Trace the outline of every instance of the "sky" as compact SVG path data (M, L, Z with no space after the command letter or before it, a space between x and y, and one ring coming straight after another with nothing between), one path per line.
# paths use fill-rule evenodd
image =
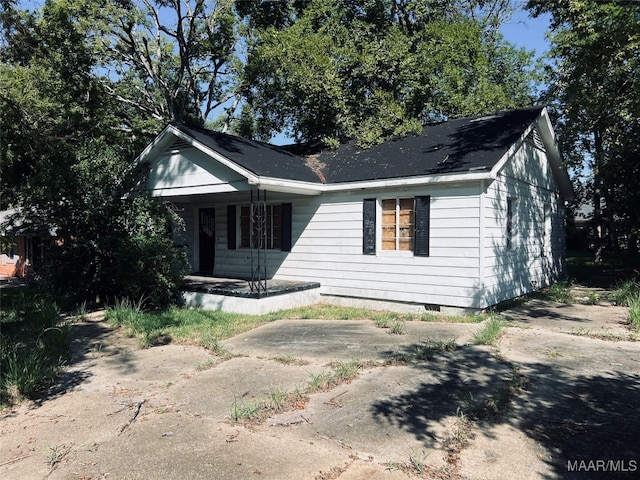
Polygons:
M548 13L537 18L530 17L526 11L519 10L515 13L513 18L509 23L505 23L500 29L501 32L509 42L521 47L524 47L529 50L535 50L536 59L541 56L549 50L549 43L546 37L547 31L548 33L551 17Z

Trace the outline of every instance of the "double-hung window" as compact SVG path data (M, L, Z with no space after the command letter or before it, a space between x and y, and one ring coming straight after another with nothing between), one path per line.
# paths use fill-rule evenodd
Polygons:
M282 222L282 208L280 204L255 207L260 209L265 208L263 212L254 211L254 216L253 229L252 231L251 212L251 206L241 206L240 211L240 234L241 240L239 245L243 248L249 248L252 244L254 248L259 247L269 249L281 249L282 234L281 230Z
M234 205L228 205L227 210L227 240L228 249L234 250L238 247L243 248L257 248L290 251L292 244L292 203L287 203L280 204L256 205L252 213L250 205L243 205L238 208ZM240 235L239 242L236 235Z
M393 199L383 199L381 202L382 226L382 250L409 251L413 251L414 233L414 198L395 198Z
M430 196L418 196L417 197L399 198L367 199L363 200L363 253L367 255L375 255L378 249L382 251L412 252L416 256L429 256ZM379 226L377 219L379 215L381 219Z

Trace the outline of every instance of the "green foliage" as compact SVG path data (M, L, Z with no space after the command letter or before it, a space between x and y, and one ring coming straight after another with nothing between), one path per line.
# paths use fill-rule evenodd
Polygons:
M197 344L209 349L215 354L223 356L227 354L218 342L266 323L265 317L250 315L235 314L216 311L195 310L173 307L163 311L145 311L141 303L125 299L115 302L107 308L105 318L110 322L124 329L127 334L137 338L142 346L147 347L170 341L180 341Z
M62 239L51 247L49 269L43 271L44 280L51 283L54 289L61 294L75 296L75 301L125 297L136 299L144 298L148 308L161 308L174 303L181 280L187 266L186 252L175 247L172 236L184 230L181 221L168 205L146 196L124 199L138 177L116 153L100 142L94 142L79 149L62 187L70 192L65 201L65 208L59 208L54 199L46 199L47 215L42 220L58 226L57 233Z
M127 104L132 110L163 123L174 121L203 126L211 113L234 97L238 73L242 67L237 53L238 31L238 17L234 11L234 0L221 0L206 2L202 0L165 1L161 0L122 2L110 2L105 6L103 1L83 0L74 3L83 4L91 13L87 16L94 21L97 34L96 51L97 60L101 68L99 74L109 94Z
M26 288L2 290L0 317L0 388L0 405L11 404L29 397L55 379L68 357L67 338L71 325L58 322L58 309L50 294Z
M243 127L261 139L285 129L299 140L335 145L337 141L354 138L363 146L375 144L388 137L421 131L422 123L436 120L444 114L453 117L484 113L531 103L530 89L533 78L529 73L531 54L506 43L494 28L501 10L487 23L481 22L475 10L473 19L463 5L452 2L444 6L429 2L369 2L356 6L351 1L311 0L301 9L291 9L273 27L258 23L245 70L246 115L253 116L253 122L244 117Z
M619 285L610 297L619 305L628 307L629 311L629 324L635 332L640 332L640 283L636 280L628 280Z
M535 14L550 13L553 17L551 43L546 80L549 86L544 99L553 105L559 141L567 163L574 169L577 190L583 193L582 202L588 201L594 208L594 238L597 263L602 261L604 241L600 233L606 220L611 245L615 247L620 239L626 240L629 251L637 254L640 235L640 173L637 160L640 140L640 2L561 1L529 0L529 6Z

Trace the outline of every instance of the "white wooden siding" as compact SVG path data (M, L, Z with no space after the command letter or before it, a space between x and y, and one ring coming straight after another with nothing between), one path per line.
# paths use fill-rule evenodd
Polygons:
M321 292L325 294L427 304L441 304L445 298L449 305L470 306L470 298L477 296L479 284L478 199L479 187L460 186L452 188L418 188L389 191L366 191L348 194L343 193L310 198L302 198L293 202L293 248L274 273L278 279L302 279L321 282ZM378 250L376 255L363 255L363 199L368 198L406 198L421 195L431 195L430 257L416 257L410 252L383 252ZM382 223L379 216L376 223Z
M484 200L484 257L483 280L487 306L528 293L538 288L548 285L559 277L564 270L564 230L563 226L564 210L544 152L526 141L488 187ZM514 199L512 248L506 248L506 222L507 198ZM545 222L545 209L549 209L550 219Z
M326 194L316 197L289 197L271 195L267 203L292 202L292 251L266 250L267 274L269 278L320 282L322 294L326 294L425 304L442 304L472 308L480 295L479 268L479 186L460 185L452 188L439 187ZM431 195L430 257L416 257L410 252L379 252L375 255L363 255L363 198L413 197L419 195ZM216 260L214 274L220 276L247 277L251 276L251 253L249 249L227 250L227 205L240 205L247 202L248 197L216 195ZM197 225L192 224L195 245L193 256L197 260Z

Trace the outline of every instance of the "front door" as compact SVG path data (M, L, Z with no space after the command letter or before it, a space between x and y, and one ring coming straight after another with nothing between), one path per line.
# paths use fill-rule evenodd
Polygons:
M215 256L215 208L201 208L199 211L199 271L204 274L213 275Z

